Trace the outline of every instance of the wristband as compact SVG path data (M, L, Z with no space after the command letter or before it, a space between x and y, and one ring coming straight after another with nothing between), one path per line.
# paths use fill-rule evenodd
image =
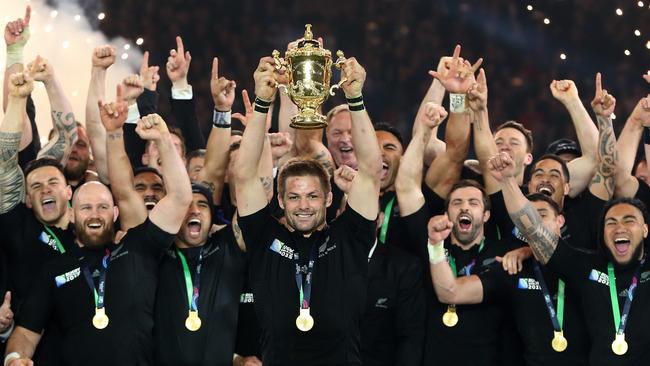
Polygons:
M6 366L12 361L15 359L20 359L21 357L21 355L17 352L12 352L8 354L7 354L4 360L4 366Z
M466 94L460 94L450 93L450 112L453 113L464 113L466 110L465 106Z
M137 122L140 117L140 112L138 108L137 103L132 104L128 106L128 111L127 118L125 122L126 123L137 124Z
M435 244L431 243L428 239L427 243L427 247L429 256L429 260L430 264L436 264L446 260L446 257L443 242L445 241L441 241Z
M643 132L643 143L647 145L650 145L650 127L644 127Z
M256 96L254 103L254 110L258 112L266 114L269 110L272 101L263 99Z
M31 34L29 25L28 27L23 28L22 39L18 41L13 44L6 47L6 69L15 64L24 64L23 53L24 48Z
M217 128L230 128L231 126L231 111L224 112L214 109L213 114L213 126Z
M188 84L186 87L178 87L172 86L171 92L172 98L172 99L179 100L191 100L193 97L193 91L192 86Z
M356 97L348 98L346 95L346 100L350 111L360 111L365 110L365 107L362 94Z

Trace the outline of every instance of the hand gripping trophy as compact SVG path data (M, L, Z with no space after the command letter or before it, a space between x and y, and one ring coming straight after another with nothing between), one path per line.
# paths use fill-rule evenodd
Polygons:
M286 52L284 59L280 58L280 52L276 50L273 51L276 69L288 71L288 85L278 85L278 89L283 89L299 109L299 113L291 118L290 127L297 129L319 129L327 126L326 117L320 113L320 107L325 102L329 95L334 95L334 90L341 87L345 79L330 87L332 61L331 52L321 47L320 43L313 39L313 34L311 30L311 24L306 24L304 39L299 42L298 46ZM339 50L337 54L337 59L334 64L339 70L345 60L343 52Z

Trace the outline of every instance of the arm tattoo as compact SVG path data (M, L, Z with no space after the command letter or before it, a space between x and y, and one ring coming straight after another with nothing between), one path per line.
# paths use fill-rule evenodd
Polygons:
M18 149L21 137L21 133L12 133L0 132L0 139L0 213L5 213L11 210L24 199L25 193L25 186L23 174L18 162Z
M215 184L209 181L203 180L199 182L199 183L207 187L214 196L214 194L216 189Z
M76 124L73 113L70 112L63 116L63 112L56 111L52 111L52 118L54 125L54 127L57 131L57 139L49 143L39 152L38 157L48 157L56 159L60 161L65 165L68 156L72 146L77 141L77 131Z
M334 171L329 155L328 157L328 152L325 151L327 150L322 150L316 154L311 158L317 161L324 167L331 177L334 175Z
M542 220L534 206L528 201L520 211L510 214L511 219L515 225L522 233L527 240L537 259L544 265L549 261L555 250L559 239L557 235L546 228L543 224Z
M273 192L273 179L270 177L259 177L260 180L263 186L265 193L272 196Z
M246 251L246 247L243 236L242 232L238 224L238 215L236 212L235 214L232 221L232 227L235 238L238 245L242 251Z
M117 140L122 139L123 135L124 134L120 131L112 131L114 132L109 132L107 135L108 139L113 140Z
M616 139L613 130L612 123L610 118L603 118L597 115L597 120L599 132L598 157L598 166L597 171L592 180L591 184L602 185L610 199L613 195L615 186L615 173L618 160L618 154L616 150Z

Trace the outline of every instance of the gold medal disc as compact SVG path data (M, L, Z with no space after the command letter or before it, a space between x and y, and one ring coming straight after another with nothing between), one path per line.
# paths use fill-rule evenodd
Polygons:
M553 350L557 352L561 352L565 351L568 345L568 341L567 340L564 336L562 331L556 331L555 333L554 331L554 336L551 343Z
M185 326L188 330L193 332L199 330L201 326L202 323L197 311L189 311L188 317L186 318L185 322Z
M627 352L628 348L628 344L625 340L625 335L623 334L616 334L615 339L612 343L611 347L613 352L617 355L623 355Z
M448 327L454 327L458 322L459 318L456 312L456 311L455 307L449 306L447 310L443 315L442 320L443 324Z
M92 320L93 326L97 329L102 329L106 328L109 322L109 319L105 313L105 309L103 308L96 308L95 315L94 315Z
M306 309L300 309L300 314L296 319L296 325L298 329L304 332L306 332L312 329L314 324L314 320L312 316L310 314L310 309L308 308Z

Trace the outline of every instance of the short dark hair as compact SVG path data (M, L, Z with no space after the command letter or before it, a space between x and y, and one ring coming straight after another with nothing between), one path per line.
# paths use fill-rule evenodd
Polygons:
M533 162L531 173L535 171L537 165L540 162L544 160L553 160L557 162L561 165L562 172L566 179L566 182L570 182L570 174L567 163L561 158L557 155L553 154L544 154L544 155L537 159L537 160L534 164Z
M47 157L42 157L44 158L39 158L31 161L27 164L25 168L24 173L25 179L32 172L37 169L44 167L51 166L55 168L61 172L65 180L65 174L62 166L59 160Z
M143 173L152 173L158 176L162 180L164 180L160 172L155 168L146 166L143 166L136 169L135 170L133 176L135 177Z
M534 202L545 202L550 205L554 212L555 212L556 216L562 214L562 210L557 202L555 201L550 197L544 194L540 193L532 193L526 196L529 201Z
M533 149L533 138L532 131L526 128L520 123L513 120L510 120L503 123L496 128L495 133L505 128L512 128L517 130L523 134L528 146L526 150L528 153L532 153Z
M395 138L399 141L403 148L404 148L404 143L403 138L401 133L396 127L391 124L387 122L379 122L374 125L374 128L376 132L380 131L384 131L389 133L395 136Z
M196 149L191 151L187 154L186 159L188 161L188 165L191 159L198 157L205 157L206 153L206 149Z
M288 161L281 169L278 175L277 182L277 186L278 194L282 197L284 196L286 187L286 181L289 177L300 176L314 176L318 178L320 182L325 194L331 192L331 186L328 171L317 161L312 159L294 158Z
M484 210L488 212L491 208L491 203L486 191L484 187L480 183L475 180L469 179L463 179L454 184L450 190L445 200L445 210L448 210L451 195L455 191L462 188L471 187L478 189L481 192L483 200Z
M636 207L641 213L644 219L644 223L648 224L650 217L648 210L645 204L640 200L636 198L625 197L610 200L606 202L602 209L600 218L598 226L598 234L597 236L599 245L598 246L598 250L602 250L602 247L604 243L604 238L605 218L609 210L613 207L622 204L627 204ZM645 246L645 239L643 239L644 243Z

